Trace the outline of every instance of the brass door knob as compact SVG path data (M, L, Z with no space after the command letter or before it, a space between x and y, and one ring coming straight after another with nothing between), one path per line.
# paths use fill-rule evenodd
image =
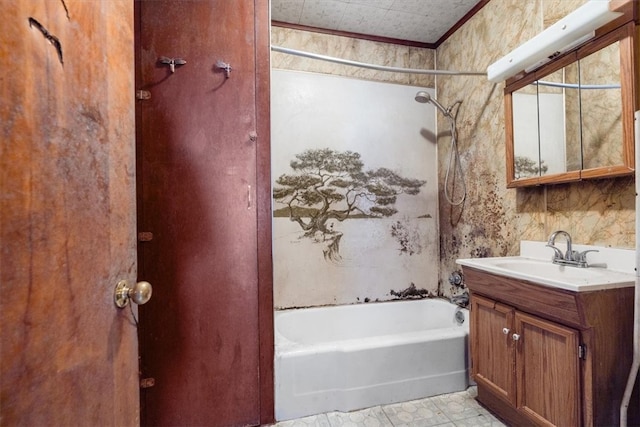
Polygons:
M126 280L120 280L116 286L114 296L115 305L120 308L123 308L127 306L130 300L139 305L145 304L151 298L152 292L152 287L150 283L145 281L138 282L130 288Z

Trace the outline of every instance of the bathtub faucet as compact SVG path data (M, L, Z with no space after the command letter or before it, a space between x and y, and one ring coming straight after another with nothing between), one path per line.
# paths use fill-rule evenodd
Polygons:
M451 303L455 304L463 308L468 306L469 300L469 295L467 291L464 292L464 293L460 295L454 296L450 299Z
M588 250L581 252L573 250L572 245L572 240L570 235L568 232L561 230L557 230L550 235L548 242L546 246L551 248L555 251L551 261L555 264L579 267L584 268L589 267L586 258L586 254L590 252L599 252L596 250ZM567 247L565 255L555 245L555 240L558 235L564 236Z

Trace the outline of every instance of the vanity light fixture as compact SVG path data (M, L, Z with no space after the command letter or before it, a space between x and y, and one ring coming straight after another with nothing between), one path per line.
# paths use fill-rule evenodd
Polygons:
M622 12L615 12L610 9L611 0L589 0L580 7L494 63L488 66L487 70L488 80L495 83L505 80L524 70L529 71L535 69L563 53L594 37L595 30L612 21L623 14Z

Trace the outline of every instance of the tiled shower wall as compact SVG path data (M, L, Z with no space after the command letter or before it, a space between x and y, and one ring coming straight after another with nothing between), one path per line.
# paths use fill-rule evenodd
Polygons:
M635 248L635 191L633 177L580 182L542 187L517 189L506 189L504 117L503 95L504 83L493 84L481 77L452 77L437 79L437 91L441 102L448 105L459 99L464 101L458 117L459 146L465 169L468 192L467 201L462 209L451 207L440 197L441 268L441 292L447 294L453 291L446 279L451 272L458 269L454 259L467 257L517 255L519 240L546 240L551 232L560 228L568 231L577 243L629 248ZM520 0L493 0L437 49L438 68L445 69L486 70L487 66L581 5L584 0L541 0L524 2ZM445 153L440 151L439 167L441 180L444 172Z

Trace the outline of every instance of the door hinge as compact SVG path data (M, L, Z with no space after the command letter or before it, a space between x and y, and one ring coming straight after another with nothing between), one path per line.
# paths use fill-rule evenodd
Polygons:
M585 344L580 344L578 347L578 355L579 359L586 360L586 358L587 348Z
M153 238L154 237L152 232L139 232L138 235L138 241L143 242L147 242L152 240Z
M151 99L151 95L150 91L142 90L137 90L136 93L136 99L139 100L147 100Z
M155 384L155 379L151 377L152 378L145 378L140 380L140 388L144 389L147 388L153 387Z

